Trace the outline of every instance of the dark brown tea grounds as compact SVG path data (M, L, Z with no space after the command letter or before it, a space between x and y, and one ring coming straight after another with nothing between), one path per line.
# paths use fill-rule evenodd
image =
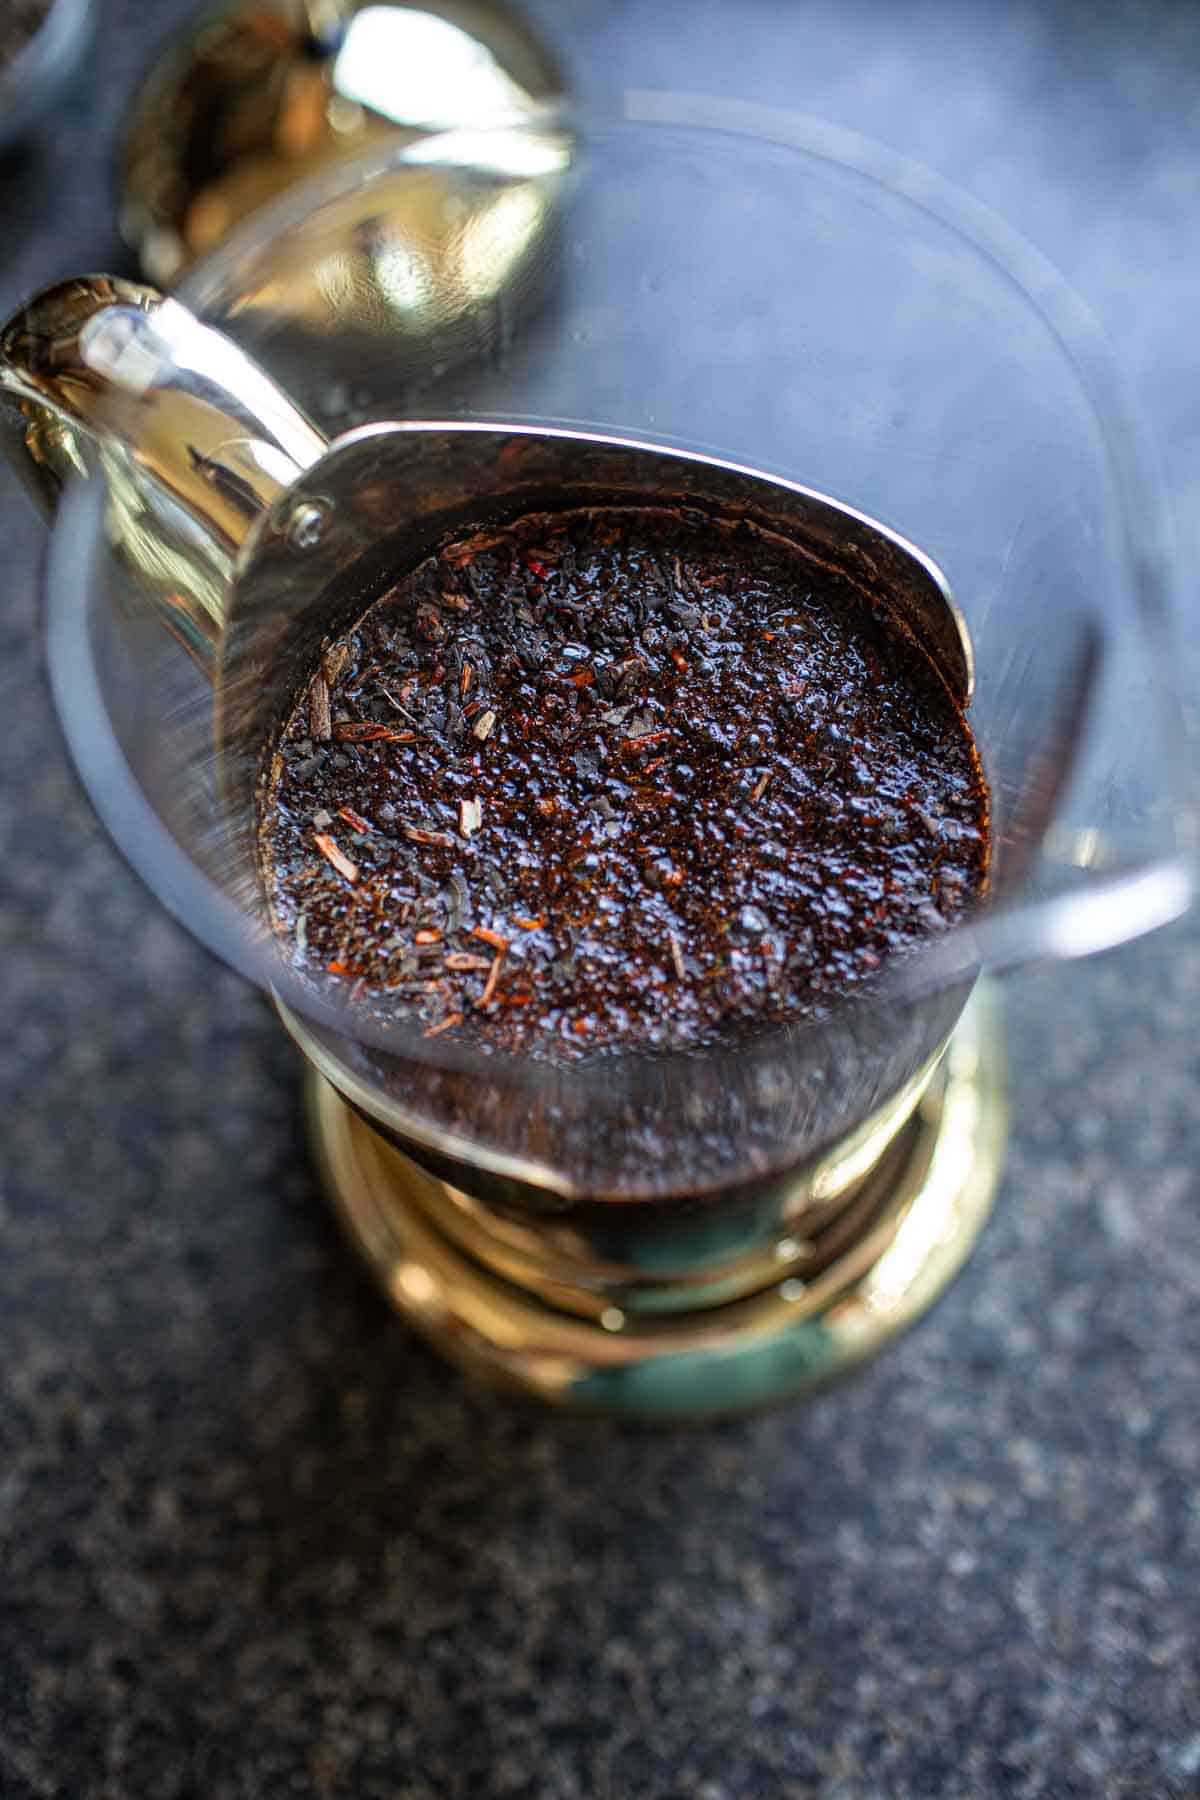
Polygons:
M534 514L452 544L398 581L326 656L286 730L268 780L262 839L271 916L300 968L328 971L374 1005L408 1009L423 1030L494 1048L554 1055L731 1044L756 1025L813 1018L895 956L959 919L982 896L988 873L988 797L970 730L933 665L900 624L821 575L799 549L756 529L655 507L619 507Z

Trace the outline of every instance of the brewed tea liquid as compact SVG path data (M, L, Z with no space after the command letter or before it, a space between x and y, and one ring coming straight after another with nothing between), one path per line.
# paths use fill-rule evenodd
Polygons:
M768 1023L811 1018L979 902L988 874L988 796L971 731L932 660L887 606L853 591L797 546L748 522L718 521L698 511L626 504L536 512L456 540L398 579L325 656L288 722L263 795L262 856L273 922L299 967L339 978L362 1004L405 1010L425 1032L557 1059L630 1049L714 1048Z

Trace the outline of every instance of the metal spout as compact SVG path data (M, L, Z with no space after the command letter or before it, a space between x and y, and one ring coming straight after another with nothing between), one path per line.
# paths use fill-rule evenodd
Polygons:
M143 571L157 559L168 576L182 540L200 531L206 540L206 580L181 587L190 596L181 609L180 582L169 580L172 623L202 660L212 653L221 630L226 596L224 579L253 523L328 447L324 436L237 345L156 290L118 278L91 275L59 284L27 303L0 331L0 443L47 518L52 518L66 483L101 460L110 486L109 531L115 545Z

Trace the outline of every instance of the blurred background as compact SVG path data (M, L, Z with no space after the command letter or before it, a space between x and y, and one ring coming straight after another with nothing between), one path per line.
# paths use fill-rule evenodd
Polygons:
M0 904L4 1013L0 1051L0 1796L491 1796L751 1800L758 1796L1191 1795L1200 1791L1200 1423L1200 922L1095 963L1026 976L1009 986L1014 1136L999 1207L982 1247L934 1316L871 1370L802 1410L704 1431L635 1431L545 1416L470 1388L392 1321L339 1240L306 1162L293 1057L263 1003L183 936L128 873L87 809L62 752L42 678L36 589L43 528L0 469L4 573L0 588ZM1200 547L1200 249L1200 10L1186 0L986 5L972 0L528 0L521 12L582 94L639 86L717 93L818 113L921 159L999 211L1055 262L1098 313L1154 432L1175 506L1185 600L1180 657L1190 704L1200 669L1200 620L1191 577ZM116 229L115 148L136 82L194 9L180 0L101 0L97 35L76 87L0 158L0 317L47 282L85 270L133 271Z

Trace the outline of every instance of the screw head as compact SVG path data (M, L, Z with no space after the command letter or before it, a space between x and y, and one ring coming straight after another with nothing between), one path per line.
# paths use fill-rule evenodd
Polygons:
M313 548L321 541L331 510L329 503L315 500L301 500L296 502L289 512L284 534L290 547L297 550L305 550Z

